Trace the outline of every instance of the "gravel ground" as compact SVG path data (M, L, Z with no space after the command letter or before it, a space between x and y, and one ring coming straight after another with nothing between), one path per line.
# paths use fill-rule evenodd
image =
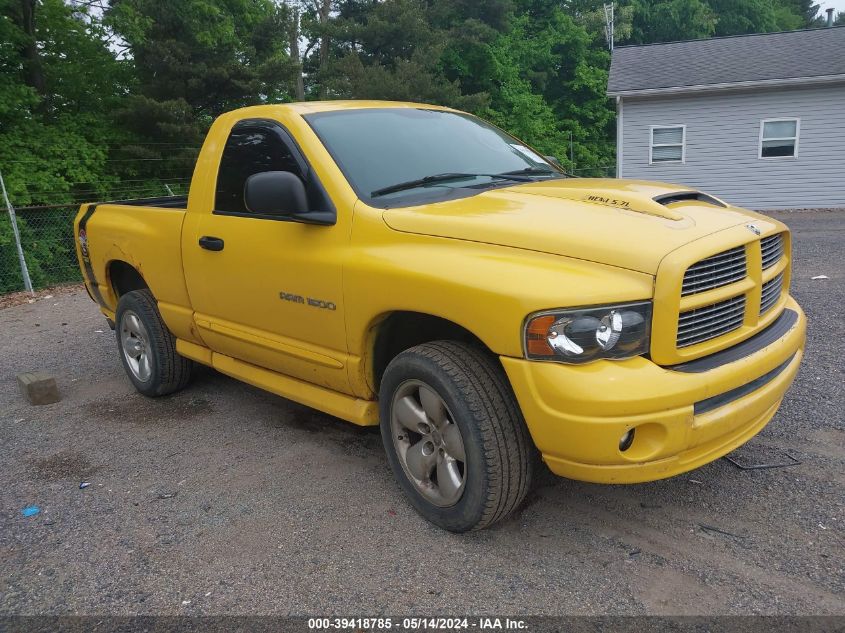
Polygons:
M796 261L793 289L811 319L807 360L782 409L766 429L736 454L750 460L775 461L787 450L803 463L789 468L742 472L724 459L672 480L632 486L600 486L568 481L546 474L517 516L486 531L462 536L446 533L424 522L403 501L386 464L376 429L359 429L204 369L190 389L167 399L151 400L136 394L121 369L112 333L83 290L0 310L0 614L325 614L354 615L426 613L601 614L844 614L845 371L843 367L845 212L781 214L796 232ZM15 374L41 368L56 374L64 398L59 404L29 407L17 391ZM35 504L41 512L24 518L22 508Z
M12 306L35 302L44 299L51 299L65 295L69 293L85 293L84 285L80 283L72 283L52 287L36 291L32 293L25 291L16 292L0 295L0 309L8 308Z

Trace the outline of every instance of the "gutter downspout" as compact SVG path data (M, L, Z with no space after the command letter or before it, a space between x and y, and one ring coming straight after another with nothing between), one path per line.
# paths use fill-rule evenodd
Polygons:
M617 118L616 133L617 137L616 142L616 158L617 162L616 169L616 178L623 178L623 132L624 128L623 123L623 101L621 96L616 96L616 102Z

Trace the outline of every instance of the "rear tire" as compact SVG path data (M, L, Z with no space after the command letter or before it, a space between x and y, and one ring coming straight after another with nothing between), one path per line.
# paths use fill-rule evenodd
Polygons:
M539 459L510 386L496 359L481 349L453 341L438 341L420 345L403 352L390 362L380 383L380 428L389 463L400 486L417 512L429 521L449 531L463 532L485 528L510 514L529 493Z
M149 289L130 291L121 296L117 306L115 331L121 360L128 377L138 391L144 395L154 397L166 395L183 389L193 377L194 362L176 353L175 339L162 320L155 300Z

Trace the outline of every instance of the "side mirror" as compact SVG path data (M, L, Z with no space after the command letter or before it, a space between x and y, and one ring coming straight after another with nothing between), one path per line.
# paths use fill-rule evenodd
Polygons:
M244 186L244 200L246 208L250 211L257 214L276 216L303 223L324 224L335 224L336 219L333 213L314 211L309 211L308 199L304 183L295 174L285 171L268 171L254 174L248 177Z
M562 166L559 160L556 156L551 155L547 155L543 157L550 163L556 166L557 167L562 169Z

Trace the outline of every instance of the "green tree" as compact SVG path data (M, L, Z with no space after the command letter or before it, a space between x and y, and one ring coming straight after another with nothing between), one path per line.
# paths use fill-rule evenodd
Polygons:
M611 103L605 95L609 58L601 35L592 35L575 19L553 3L522 3L507 32L502 34L492 48L497 64L488 89L491 96L491 104L485 115L546 154L554 154L571 168L606 166L613 163L612 139L615 115ZM542 13L543 20L532 19ZM574 157L570 162L570 148Z
M391 99L437 103L473 110L486 104L486 95L462 88L457 72L448 77L444 60L452 42L448 29L433 20L433 8L421 0L347 0L340 4L337 16L331 20L332 44L335 58L330 72L323 76L326 92L333 97L354 98ZM456 59L454 51L450 51L452 61Z
M631 43L640 44L708 38L714 35L718 17L708 4L702 0L667 0L663 1L633 0L632 5L634 9Z
M715 34L719 36L771 32L797 29L806 26L805 18L797 4L789 0L784 1L772 0L707 0L710 6L718 16Z
M126 43L137 77L137 89L126 101L122 119L143 137L155 140L197 144L213 118L226 110L259 102L290 100L293 69L287 53L286 33L288 16L284 5L276 6L268 0L174 0L165 3L155 0L112 0L106 22Z
M100 23L83 10L73 9L59 0L43 0L37 3L1 0L4 18L0 23L0 163L10 195L17 205L50 203L63 196L72 199L75 192L101 190L114 178L109 171L109 149L112 139L120 137L110 115L128 86L128 75L125 65L117 61L108 46L107 36Z
M798 24L793 28L806 28L814 26L822 26L825 21L825 17L819 14L820 5L811 0L779 0L777 3L786 11L792 15L798 16L799 20Z

